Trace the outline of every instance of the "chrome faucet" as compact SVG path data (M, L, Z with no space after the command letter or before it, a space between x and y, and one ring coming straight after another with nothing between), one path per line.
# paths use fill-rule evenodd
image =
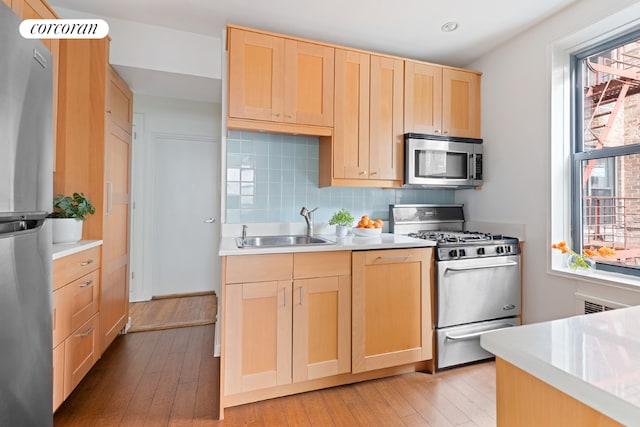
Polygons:
M308 210L306 207L302 207L300 214L301 215L305 218L307 225L307 235L309 236L313 236L314 232L313 227L313 212L314 212L318 209L317 207L312 210Z
M241 247L244 247L246 242L247 236L248 225L243 225L242 228Z

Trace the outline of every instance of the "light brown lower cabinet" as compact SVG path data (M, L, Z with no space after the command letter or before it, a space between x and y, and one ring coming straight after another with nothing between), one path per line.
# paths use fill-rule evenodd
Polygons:
M350 251L309 254L259 255L227 258L224 304L225 315L224 348L224 395L231 395L350 372ZM244 279L252 279L256 271L262 272L264 279L274 279L260 282L243 282Z
M431 368L432 351L431 282L432 248L352 252L341 251L235 256L226 257L223 261L223 276L221 330L222 334L220 412L223 418L223 408L285 395Z
M608 427L623 427L620 423L614 420L515 366L498 357L496 361L496 383L497 427L536 427L540 426L575 427L589 426Z
M432 249L428 248L353 252L352 359L352 372L356 373L432 359L431 277Z
M53 264L54 270L54 283L52 321L53 353L53 410L55 411L70 394L84 376L100 357L99 332L100 264L100 247L95 247L68 256L56 259Z

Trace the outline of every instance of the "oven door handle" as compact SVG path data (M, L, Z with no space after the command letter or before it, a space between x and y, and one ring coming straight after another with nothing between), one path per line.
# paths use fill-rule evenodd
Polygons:
M511 261L506 263L501 264L497 264L481 265L465 267L454 267L446 266L447 271L448 270L457 271L463 271L479 269L488 268L504 267L513 266L517 266L518 264L517 262Z
M447 334L446 339L454 341L459 341L473 339L482 335L488 332L504 329L515 326L509 323L500 324L496 325L490 329L488 329L472 333L459 335L451 335Z

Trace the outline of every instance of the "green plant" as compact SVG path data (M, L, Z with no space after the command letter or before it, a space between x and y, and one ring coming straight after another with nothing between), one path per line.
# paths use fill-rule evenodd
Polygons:
M59 194L54 198L53 203L54 211L49 215L53 218L74 218L85 221L87 215L95 213L95 208L89 199L82 193L73 193L73 197L66 196Z
M354 219L350 212L342 208L337 212L333 215L329 221L329 225L338 225L350 227L354 224Z

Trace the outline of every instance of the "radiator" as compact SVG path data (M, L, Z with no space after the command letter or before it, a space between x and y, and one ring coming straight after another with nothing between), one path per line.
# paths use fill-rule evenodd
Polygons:
M630 305L589 295L579 293L575 293L576 301L576 314L580 315L593 313L612 310L627 307Z

